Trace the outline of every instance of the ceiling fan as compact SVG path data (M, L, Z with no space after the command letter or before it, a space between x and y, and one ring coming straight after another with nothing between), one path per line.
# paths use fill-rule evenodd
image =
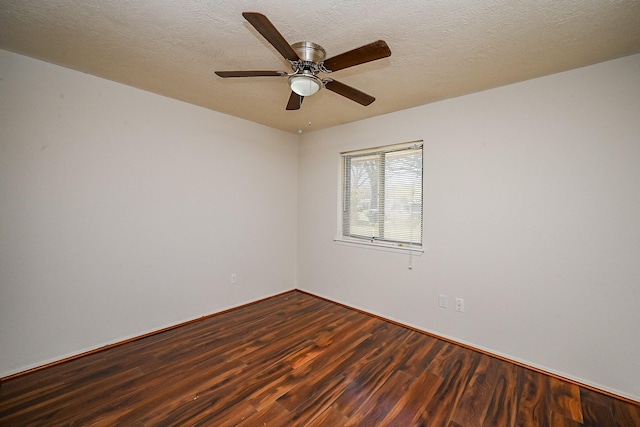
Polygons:
M390 56L391 52L385 41L379 40L374 42L327 59L325 51L320 45L306 41L295 43L290 45L264 14L253 12L243 12L243 16L291 65L293 72L289 73L282 71L215 71L217 75L224 78L235 77L288 77L288 81L292 91L286 107L287 111L300 109L304 97L311 96L323 87L365 106L370 105L375 98L359 90L328 77L322 78L318 77L318 73L330 73L353 66L380 59Z

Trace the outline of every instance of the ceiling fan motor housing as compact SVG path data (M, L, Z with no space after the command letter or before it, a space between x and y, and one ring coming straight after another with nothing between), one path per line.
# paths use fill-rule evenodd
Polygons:
M326 57L326 53L324 49L319 45L312 42L303 41L295 43L291 46L298 55L301 60L307 62L321 63Z
M291 47L297 54L301 61L292 64L295 74L289 77L289 83L292 91L301 96L311 96L323 87L322 81L316 76L319 71L318 63L322 62L326 55L325 50L319 45L312 42L305 41L292 44Z

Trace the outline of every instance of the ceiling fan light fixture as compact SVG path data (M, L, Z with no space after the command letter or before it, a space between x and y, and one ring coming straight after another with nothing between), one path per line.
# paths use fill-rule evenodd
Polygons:
M289 78L289 84L292 91L301 96L307 97L313 95L321 89L323 85L321 79L311 74L304 73L302 74L296 74L290 77Z

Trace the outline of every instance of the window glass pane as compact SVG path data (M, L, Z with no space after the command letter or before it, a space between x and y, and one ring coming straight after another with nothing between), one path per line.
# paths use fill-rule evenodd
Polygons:
M385 158L384 225L384 239L415 244L421 244L422 224L422 155L416 150L387 153Z
M342 236L369 241L377 241L403 245L422 246L422 143L415 143L410 145L384 147L371 150L343 154L342 197L343 202L342 217Z
M378 216L380 204L380 183L379 179L380 161L379 155L351 157L350 180L350 209L349 234L367 237L380 237L379 230L379 221Z

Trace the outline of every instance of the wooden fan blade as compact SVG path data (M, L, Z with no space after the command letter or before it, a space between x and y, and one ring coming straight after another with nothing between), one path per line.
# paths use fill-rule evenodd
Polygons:
M224 78L235 77L275 77L286 76L288 73L281 71L216 71L215 74L219 76Z
M352 100L362 105L367 106L374 102L375 98L352 87L332 79L327 79L325 84L325 88L329 90Z
M284 58L290 61L297 61L300 59L297 54L290 45L265 15L254 12L243 12L242 15L267 41L273 45Z
M335 71L372 61L384 58L390 56L391 52L386 42L382 40L377 41L369 44L335 56L324 61L324 65L327 70Z
M296 110L300 109L302 102L304 98L303 96L299 95L292 91L287 105L286 110Z

